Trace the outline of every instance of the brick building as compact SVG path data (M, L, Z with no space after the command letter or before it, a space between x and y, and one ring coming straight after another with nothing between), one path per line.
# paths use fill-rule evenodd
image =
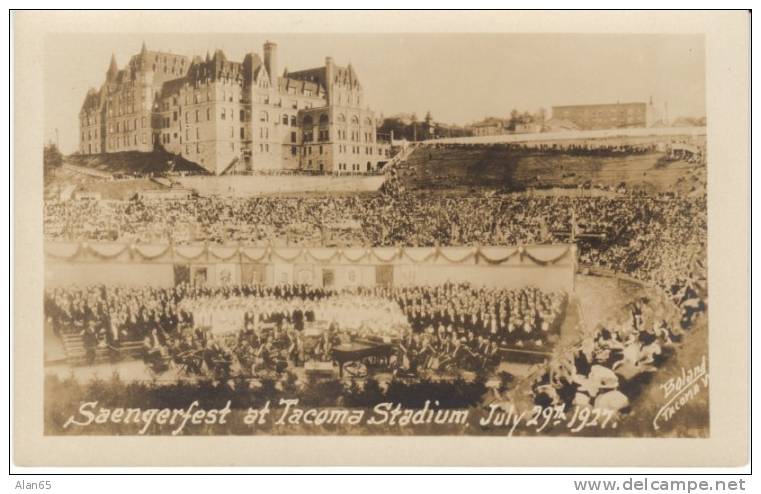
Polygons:
M80 112L80 153L87 154L163 149L197 163L213 174L241 173L258 170L308 170L316 172L367 172L376 170L390 158L390 144L377 140L375 114L364 106L363 89L352 66L340 67L328 56L323 66L296 72L280 71L276 43L266 42L262 57L255 53L248 53L241 62L230 61L220 49L204 58L149 51L144 47L120 71L113 56L101 89L89 89Z

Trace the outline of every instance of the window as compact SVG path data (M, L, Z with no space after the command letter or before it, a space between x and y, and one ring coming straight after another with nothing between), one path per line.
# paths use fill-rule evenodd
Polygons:
M207 121L211 120L211 116L210 115L211 113L210 108L207 108L206 111Z
M288 115L287 114L283 114L282 117L282 124L284 125L288 125L289 121Z
M290 119L290 124L292 127L296 127L297 125L297 120L296 116L291 116Z
M291 146L291 152L292 156L296 156L298 152L298 150L297 146Z
M268 113L265 111L261 111L259 115L260 122L268 122Z
M291 132L291 143L296 143L297 141L297 133L295 132Z
M244 127L240 127L240 139L244 139L245 137L245 129Z
M235 136L234 127L230 127L230 138L233 139L234 139Z
M197 127L196 130L196 139L199 140L200 138L200 128Z
M242 122L246 121L245 120L245 112L242 108L239 113L240 116L239 120Z
M328 125L329 121L329 118L327 114L322 114L319 119L319 124L322 125Z
M199 110L196 110L195 113L195 122L198 123L200 118L199 117ZM208 115L207 116L208 118Z
M221 120L225 120L226 118L226 112L225 108L222 108L221 111L221 117L220 115Z

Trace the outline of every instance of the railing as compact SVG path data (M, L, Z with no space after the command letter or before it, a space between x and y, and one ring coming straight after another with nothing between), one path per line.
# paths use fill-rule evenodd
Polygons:
M382 171L375 170L367 171L334 171L318 170L296 169L273 169L271 170L246 170L240 171L236 170L226 174L228 176L327 176L331 177L350 176L378 176L383 175Z

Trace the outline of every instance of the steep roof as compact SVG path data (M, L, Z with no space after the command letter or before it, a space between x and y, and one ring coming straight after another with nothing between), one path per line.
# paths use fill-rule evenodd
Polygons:
M237 79L246 79L245 75L244 63L229 61L222 50L216 50L213 56L203 60L199 57L194 57L187 72L187 81L194 81L210 79L214 80L222 78Z
M328 87L327 74L327 66L320 67L287 73L289 78L294 79L314 82L324 87ZM361 88L358 77L351 64L346 67L333 66L333 83Z
M81 107L81 112L87 112L97 110L101 107L102 98L101 97L101 91L90 87Z
M506 122L502 119L494 117L488 117L482 121L471 124L471 127L489 127L505 125Z
M306 90L310 90L315 95L324 92L324 87L319 82L293 78L289 75L288 77L280 77L278 81L278 89L280 93L284 94L288 93L289 88L294 88L299 94Z

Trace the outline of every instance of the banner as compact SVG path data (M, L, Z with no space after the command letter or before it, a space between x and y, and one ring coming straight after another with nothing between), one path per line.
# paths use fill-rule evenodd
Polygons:
M46 256L52 259L73 261L86 259L88 255L104 260L116 259L128 251L132 260L172 260L182 262L195 261L257 263L288 263L311 261L324 264L347 262L353 264L379 262L387 264L405 260L415 264L442 262L451 264L480 263L495 265L504 264L518 255L521 263L528 262L537 265L552 265L564 260L574 252L572 245L541 245L509 247L492 246L434 247L377 247L373 248L283 247L259 247L236 245L213 245L201 244L185 245L163 244L122 244L106 243L46 242L44 251Z

